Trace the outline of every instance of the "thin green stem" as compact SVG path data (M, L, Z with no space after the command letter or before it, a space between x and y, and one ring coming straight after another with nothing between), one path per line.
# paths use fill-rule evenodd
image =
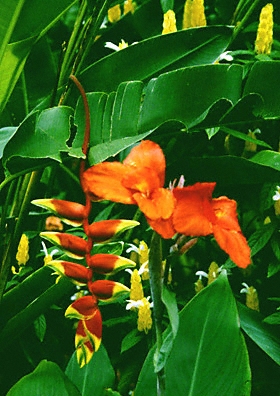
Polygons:
M61 67L59 81L58 86L61 86L65 81L67 79L70 72L70 66L74 59L77 48L80 44L83 38L83 34L80 33L84 31L83 26L87 9L87 1L83 0L79 10L71 36L69 40L63 61Z
M249 8L247 12L246 13L243 18L237 26L233 33L232 40L233 41L244 27L244 26L258 4L260 0L255 0Z
M162 330L163 305L162 300L162 254L161 237L154 231L152 238L150 246L149 259L149 271L151 294L153 302L153 315L155 327L156 335L156 348L155 361L157 361L163 341ZM164 370L163 368L161 371L157 372L157 396L164 396L165 391Z

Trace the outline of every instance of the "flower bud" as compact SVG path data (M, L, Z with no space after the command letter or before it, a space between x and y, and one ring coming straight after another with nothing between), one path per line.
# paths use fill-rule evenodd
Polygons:
M64 200L54 199L39 199L31 201L34 205L50 210L60 216L65 223L74 226L78 226L82 224L83 219L87 216L86 212L86 208L84 205L74 202Z
M111 254L96 254L87 258L87 264L95 273L104 274L109 274L111 275L123 269L136 266L135 262L124 257L119 256Z
M118 235L122 232L139 225L139 222L131 220L102 220L104 221L95 222L89 225L87 232L88 237L89 237L95 242L106 242Z
M99 280L92 282L88 282L88 288L89 290L98 300L106 302L111 302L113 301L121 295L119 294L125 293L129 293L129 288L122 284L121 283L109 280Z
M65 233L47 232L40 232L40 236L48 240L58 246L59 246L65 250L67 254L71 257L77 258L81 258L85 256L90 251L87 241L77 236L70 234Z

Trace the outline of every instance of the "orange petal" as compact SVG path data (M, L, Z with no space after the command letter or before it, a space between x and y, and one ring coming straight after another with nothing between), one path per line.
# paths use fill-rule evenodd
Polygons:
M231 230L240 231L241 231L238 221L237 214L237 204L235 200L232 200L226 197L223 196L212 200L212 207L214 211L217 218L217 223L220 227Z
M170 217L170 218L166 220L162 219L152 220L148 218L146 218L148 223L153 229L154 230L165 239L169 239L173 237L176 232L173 226L172 217Z
M105 162L93 166L84 172L82 178L82 183L85 193L92 194L103 199L110 200L116 202L127 204L135 204L131 191L127 188L122 185L122 180L125 175L130 172L130 168L118 162Z
M217 242L222 249L229 255L231 259L238 267L245 268L251 263L250 254L250 249L246 240L242 233L235 230L230 230L222 228L216 224L213 228L214 236Z
M131 190L139 191L141 193L148 195L154 190L162 186L158 175L156 170L148 168L138 168L126 165L129 170L124 176L122 180L122 185Z
M141 142L138 146L133 147L129 154L123 162L123 164L133 166L139 168L149 168L154 170L157 174L160 181L160 187L163 187L164 183L165 175L165 168L166 166L165 157L159 145L149 140L146 140Z
M113 274L123 269L128 268L134 267L137 265L133 261L127 258L111 254L96 254L87 258L87 264L95 273L104 274Z
M163 219L167 220L172 214L174 210L175 204L175 199L171 191L163 188L158 188L148 197L140 193L135 193L133 196L138 205L140 209L149 219L154 220Z
M112 238L127 230L132 228L140 224L139 222L131 220L105 220L97 222L92 223L88 228L87 235L95 242L106 242Z
M182 188L177 188L173 189L173 193L177 201L173 216L173 222L176 232L191 236L205 236L210 234L213 232L212 223L216 223L216 217L211 205L212 197L212 193L216 183L196 183L195 185Z

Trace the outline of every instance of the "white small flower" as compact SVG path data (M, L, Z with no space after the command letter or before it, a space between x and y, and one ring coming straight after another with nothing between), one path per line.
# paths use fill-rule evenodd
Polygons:
M220 61L220 60L224 60L229 62L233 60L234 59L232 55L231 56L231 51L226 51L220 55L217 60Z
M202 278L203 277L208 278L208 274L206 272L202 271L198 271L194 274L197 276L199 276L200 281Z
M247 283L243 282L242 285L243 286L245 287L241 289L240 292L240 293L244 293L248 294L249 290L249 287Z
M277 189L274 196L271 198L275 201L276 201L280 200L280 186L277 186Z

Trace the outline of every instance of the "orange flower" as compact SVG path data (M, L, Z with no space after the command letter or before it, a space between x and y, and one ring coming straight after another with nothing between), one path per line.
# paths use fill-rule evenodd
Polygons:
M126 204L137 204L146 217L148 222L159 234L165 238L171 238L175 232L172 223L172 215L175 205L175 200L171 191L164 188L166 163L164 155L160 147L154 142L148 140L141 142L138 146L134 147L123 162L106 162L95 165L84 172L82 183L85 192L92 198L100 197L100 198Z
M176 231L185 235L192 236L204 236L213 234L218 244L230 257L235 264L242 268L246 268L250 263L250 249L245 238L242 233L238 222L236 208L236 201L223 196L216 199L212 199L212 194L215 187L216 183L196 183L195 185L182 188L177 188L173 189L173 193L177 201L173 216L173 223Z

